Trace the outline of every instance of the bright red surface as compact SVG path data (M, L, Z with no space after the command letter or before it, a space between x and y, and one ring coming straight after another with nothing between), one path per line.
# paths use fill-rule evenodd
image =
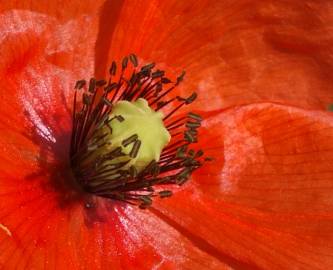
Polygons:
M231 269L332 269L333 262L333 115L325 110L333 100L332 82L333 4L330 0L278 1L209 1L156 1L122 0L110 1L5 1L0 6L0 268L9 269ZM67 162L68 136L70 130L72 89L76 80L93 76L102 77L110 61L132 52L138 55L141 61L154 61L162 68L175 74L186 68L187 77L179 91L185 94L196 90L200 96L193 109L205 116L199 146L216 159L194 173L192 180L181 188L175 188L173 198L155 201L152 209L145 211L130 206L90 197L78 191L73 185Z

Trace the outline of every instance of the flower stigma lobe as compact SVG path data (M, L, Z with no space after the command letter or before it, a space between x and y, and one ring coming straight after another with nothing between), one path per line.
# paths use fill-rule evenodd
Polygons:
M137 171L141 172L152 160L159 161L162 150L169 142L171 137L168 131L164 126L162 119L163 119L163 112L156 112L149 107L147 100L140 98L135 101L131 102L125 100L119 101L113 106L112 112L108 118L107 123L95 136L96 137L106 134L109 134L101 140L106 143L104 147L97 150L95 155L105 155L120 146L122 150L122 152L127 155L110 161L110 164L113 164L126 161L126 156L135 154L123 168L128 168L133 165ZM124 120L120 122L110 120L120 114ZM132 153L134 147L140 143L140 147L137 153ZM113 142L109 144L108 142Z

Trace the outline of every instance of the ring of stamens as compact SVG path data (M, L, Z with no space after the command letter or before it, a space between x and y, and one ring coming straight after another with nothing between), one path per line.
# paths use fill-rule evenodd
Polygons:
M117 64L113 61L109 71L110 75L109 81L92 79L88 82L81 80L77 81L75 87L70 155L71 165L76 179L86 192L112 199L119 200L145 208L151 205L153 197L158 196L162 198L172 196L172 191L163 188L171 184L182 185L186 182L193 171L201 166L204 161L210 158L203 158L203 151L190 149L191 144L196 143L198 132L202 119L200 115L191 112L184 116L177 117L175 113L185 105L191 104L197 97L196 92L186 98L178 96L170 97L174 89L181 83L185 75L185 71L173 82L165 76L165 72L156 68L154 63L148 64L139 68L137 57L133 53L122 60L120 71L117 73ZM107 144L113 144L102 139L108 134L100 134L102 129L108 127L111 133L110 121L124 121L123 115L116 115L110 120L109 116L112 112L113 105L120 100L134 101L142 97L147 100L150 107L156 111L163 110L172 105L172 109L164 116L163 121L166 128L172 136L172 141L163 150L158 161L152 160L143 170L139 171L134 166L126 167L128 161L118 162L111 162L125 156L129 159L135 158L141 146L140 138L135 133L121 142L123 146L132 145L130 153L126 155L120 146L105 154L96 156L97 151Z

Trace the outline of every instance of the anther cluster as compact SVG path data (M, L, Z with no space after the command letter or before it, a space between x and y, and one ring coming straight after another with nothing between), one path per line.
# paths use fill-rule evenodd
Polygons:
M176 113L184 106L192 103L197 97L196 92L187 97L181 97L173 94L176 87L180 84L184 77L185 71L174 81L166 77L163 70L156 69L154 63L140 66L136 55L132 54L123 59L119 68L114 60L109 71L109 80L98 80L92 77L88 82L84 80L77 81L75 87L70 155L72 169L77 181L85 191L96 195L137 205L141 208L145 208L151 205L153 198L157 196L164 198L172 195L171 191L166 188L171 185L182 185L188 180L192 172L201 166L203 162L210 158L203 158L203 150L194 150L189 147L198 141L198 129L202 120L201 116L192 112L180 114ZM138 171L136 167L127 165L131 159L136 157L142 146L140 139L136 133L121 141L123 146L131 145L131 151L126 155L120 146L116 147L109 152L100 151L104 147L112 145L112 141L104 140L112 131L111 122L116 121L121 122L125 120L122 115L115 115L111 118L113 106L119 101L124 100L132 102L140 98L147 100L150 108L156 111L162 110L165 114L163 119L164 125L171 136L171 141L163 150L158 161L153 160L143 169Z

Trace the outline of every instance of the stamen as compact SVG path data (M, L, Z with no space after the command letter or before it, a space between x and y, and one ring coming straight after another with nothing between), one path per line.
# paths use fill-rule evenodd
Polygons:
M141 145L141 141L140 140L136 140L134 143L133 147L129 155L131 158L135 158L137 155Z
M96 86L96 79L92 78L91 78L89 83L89 87L88 91L91 93L94 93Z
M172 191L166 190L159 192L159 196L162 198L170 197L172 195Z
M122 140L122 145L125 147L130 144L136 141L137 141L138 137L138 136L139 135L135 134L131 136L123 141Z
M84 80L80 80L76 82L75 89L81 89L86 85L86 81Z
M167 185L182 185L189 180L191 173L198 168L206 161L213 160L204 156L204 151L191 149L191 145L198 141L198 129L201 125L202 117L196 113L190 112L185 116L173 117L185 106L195 101L198 94L194 93L186 98L172 95L173 91L185 78L185 72L183 72L173 81L165 76L165 71L155 68L155 63L145 64L140 69L137 55L131 54L123 58L119 76L117 76L117 63L113 61L109 70L109 80L90 78L88 85L86 80L76 81L73 110L73 126L70 151L71 165L77 181L86 191L103 197L136 205L143 209L150 206L154 197L165 198L172 196L172 191L163 189ZM172 136L172 140L163 150L158 159L149 160L143 168L136 167L132 162L138 158L140 151L146 146L138 133L129 134L117 144L110 137L115 131L114 121L121 123L128 120L124 116L113 112L116 104L120 101L134 102L143 98L147 100L150 108L156 111L163 111L172 104L173 108L167 109L168 113L163 118L164 126ZM124 152L123 147L129 148ZM124 74L130 74L127 78Z
M132 54L129 55L130 60L135 68L136 67L138 66L138 61L136 55Z

